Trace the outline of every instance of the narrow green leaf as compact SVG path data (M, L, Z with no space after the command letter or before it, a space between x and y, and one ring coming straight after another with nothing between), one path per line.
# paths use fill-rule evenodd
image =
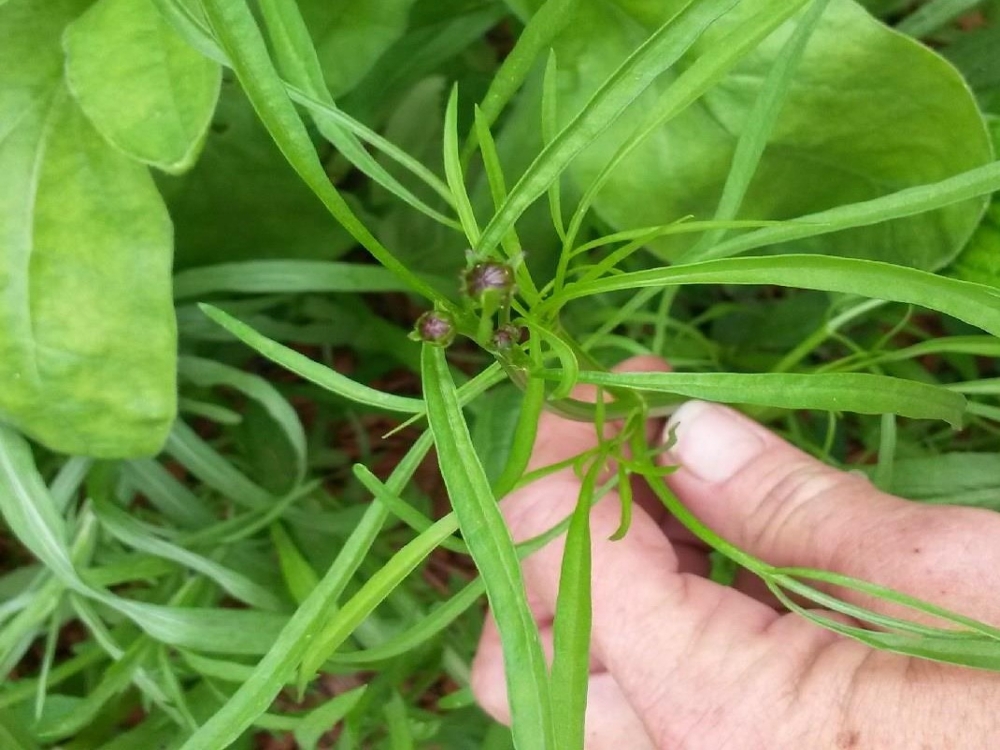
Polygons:
M556 136L558 129L558 74L557 59L554 51L550 51L545 70L542 89L542 105L541 130L543 146L548 146ZM557 177L548 188L548 199L550 212L554 228L561 239L565 242L566 238L565 225L562 209L561 192L561 177Z
M714 217L718 222L736 218L774 127L807 44L827 7L829 0L812 0L808 9L798 21L795 30L783 47L769 72L737 143L731 166ZM718 243L725 233L725 229L716 229L705 234L690 251L690 256L697 258L706 249Z
M493 125L504 108L525 81L539 55L547 48L572 19L580 0L548 0L533 15L520 35L515 46L505 58L500 68L494 75L480 107L486 129ZM481 130L476 130L481 145ZM470 140L469 147L476 142Z
M671 393L680 396L726 403L748 404L791 409L811 409L837 412L846 411L868 414L895 414L916 419L941 419L958 428L961 424L966 401L960 395L941 387L920 382L863 373L806 374L678 373L607 373L586 371L579 374L579 382L608 387L628 388L644 392Z
M590 512L596 478L603 467L603 457L599 457L593 464L584 479L566 538L553 626L554 652L551 675L553 722L558 728L557 747L567 750L576 750L584 746L585 734L585 720L590 672L590 643L592 619L591 586L591 545Z
M497 506L487 479L473 447L443 350L425 345L422 354L422 371L430 426L433 433L442 475L470 552L484 579L493 614L499 630L508 674L512 676L507 685L515 743L520 748L552 747L554 738L546 668L537 626L528 606L520 566L511 536Z
M262 0L259 4L282 74L290 85L289 92L294 96L294 89L300 89L308 98L323 106L309 108L318 129L355 167L402 200L432 218L448 225L452 222L418 198L386 170L361 144L356 133L344 125L341 118L331 117L331 110L339 113L325 81L322 66L305 22L294 0ZM424 169L413 173L423 180L427 174ZM436 178L427 184L436 189L439 182ZM340 17L334 27L344 25L344 18Z
M794 0L781 6L773 4L761 13L756 13L748 22L740 24L723 38L706 50L661 93L645 118L634 131L602 165L599 173L591 180L571 220L569 233L571 238L576 236L587 213L594 204L600 192L619 172L626 158L656 133L661 128L687 109L729 73L753 49L801 6L806 0Z
M295 738L302 750L315 750L321 737L351 712L363 697L368 687L365 685L340 693L311 711L301 718L293 732Z
M495 497L502 498L514 488L524 473L533 450L538 426L539 417L544 406L546 396L545 381L541 378L529 378L525 388L518 419L510 445L510 451L502 472L495 482L493 490Z
M206 484L242 506L258 510L271 507L276 500L271 494L248 478L183 422L178 420L175 424L168 438L165 450L193 474Z
M446 178L465 234L470 244L474 247L478 244L480 237L480 229L465 184L465 178L459 151L458 118L458 89L456 84L452 89L446 109L444 125L444 149L443 156Z
M21 437L6 427L0 425L0 511L12 532L59 580L62 585L86 598L95 600L129 618L148 634L161 642L210 652L260 654L268 650L287 618L274 614L248 610L208 609L163 606L125 599L87 584L77 572L66 541L65 523L55 512L53 501L35 467L29 446Z
M236 389L261 405L275 425L279 427L283 436L292 449L295 463L294 475L300 483L305 475L307 450L305 432L295 410L279 391L264 378L212 360L190 356L182 356L179 360L179 372L182 377L202 387L227 386Z
M298 173L344 228L384 266L406 282L412 290L434 301L446 303L442 296L410 271L389 252L360 221L330 181L319 160L308 134L269 58L266 45L251 13L244 0L203 0L203 7L216 37L230 59L234 69L255 108L280 149Z
M625 61L599 89L581 111L538 156L511 191L505 203L485 228L477 249L481 254L490 254L525 210L549 188L574 158L579 154L615 121L638 96L650 86L660 74L676 62L705 29L736 4L738 0L707 0L689 5L663 25Z
M206 747L225 747L234 741L266 711L280 691L291 678L295 668L315 646L313 640L321 630L347 584L371 546L389 514L381 503L376 502L371 504L326 573L274 640L270 649L254 668L252 673L222 707L195 733L182 745L182 750L199 750ZM387 485L394 491L402 490L433 443L429 433L425 433L397 466Z
M166 518L182 527L195 528L202 528L210 525L218 519L209 511L206 503L195 495L160 464L152 459L141 459L122 463L123 476L154 505Z
M458 524L453 514L449 514L435 523L401 549L369 578L357 593L350 598L339 611L335 612L314 636L302 658L300 682L306 678L312 678L344 642L371 613L432 551L438 547L458 529Z
M219 293L264 294L318 292L356 293L406 291L408 287L396 277L381 267L351 263L298 260L256 260L199 267L181 271L174 276L174 299L179 300L200 298Z
M990 287L943 277L925 271L874 261L816 255L784 255L776 257L755 257L722 259L624 274L568 287L555 304L568 300L619 290L692 284L733 284L737 285L770 284L788 287L857 294L877 299L918 305L950 315L1000 337L1000 292Z
M425 410L423 400L387 394L356 382L282 345L268 339L219 309L208 305L200 305L201 311L246 344L278 364L323 388L354 402L391 411L406 413L421 413Z
M731 257L758 248L821 235L856 227L860 227L923 213L988 194L1000 189L1000 161L996 161L935 183L904 189L879 198L837 207L791 220L787 223L765 228L729 239L705 251L697 258L682 258L681 262Z
M389 491L387 487L366 467L360 464L355 464L353 468L354 475L365 487L368 491L388 508L390 512L419 533L426 532L435 522L429 518L405 501ZM447 540L440 546L460 554L469 554L468 549L464 542L457 538Z
M930 0L905 18L896 25L896 29L901 32L919 38L929 35L977 6L982 5L985 0Z
M160 539L121 509L109 502L95 499L94 510L103 527L113 536L126 545L138 551L173 561L182 566L200 573L216 583L235 598L252 606L271 611L279 611L284 608L281 599L271 592L242 574L223 565L170 542Z
M319 577L280 523L275 523L270 527L271 537L278 555L279 564L287 587L294 600L300 604L306 600L319 581Z

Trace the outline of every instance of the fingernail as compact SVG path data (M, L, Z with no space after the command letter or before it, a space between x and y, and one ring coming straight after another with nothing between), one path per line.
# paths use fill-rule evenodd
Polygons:
M676 441L669 454L685 470L708 483L720 483L729 479L765 450L765 442L754 428L735 413L724 407L701 401L691 401L679 408L668 421L663 438L667 441L671 430L676 430Z

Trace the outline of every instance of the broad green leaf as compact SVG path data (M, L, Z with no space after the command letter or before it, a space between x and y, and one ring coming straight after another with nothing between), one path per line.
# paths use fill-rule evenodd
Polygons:
M949 269L949 273L965 280L1000 288L1000 200L995 200L967 246Z
M54 450L100 457L123 457L154 453L160 448L175 412L175 327L170 292L171 232L169 218L147 170L108 146L88 122L64 87L59 32L85 5L74 0L41 3L13 0L0 8L0 122L5 123L0 134L0 316L0 369L5 386L0 393L0 417Z
M150 0L99 0L67 28L63 39L67 55L66 75L70 90L91 122L110 143L133 158L170 172L184 171L194 163L211 119L219 92L221 68L186 43L170 26Z
M998 6L994 3L994 14L992 20L981 28L964 31L941 51L962 73L969 85L976 94L984 111L995 116L1000 113L1000 57L996 53L997 46L1000 45L1000 25L996 21ZM993 119L994 127L994 144L997 140L996 119Z
M484 471L475 452L443 349L424 344L422 355L422 369L429 422L437 451L438 463L465 540L484 581L492 612L499 631L508 675L507 690L516 745L520 748L551 748L554 739L547 673L537 625L528 606L523 578L510 532L502 517Z
M579 382L602 386L627 388L647 392L671 393L681 396L730 403L749 404L794 409L812 409L877 414L893 413L912 418L945 420L957 429L961 424L966 400L958 394L941 387L919 382L863 373L804 374L682 373L618 373L580 372Z
M193 169L179 177L163 176L158 180L175 223L177 264L180 268L258 258L302 258L332 260L349 250L354 241L346 231L334 222L282 156L237 85L224 79L218 107L199 160Z
M852 0L832 0L811 37L739 215L755 219L785 219L877 197L909 187L937 181L984 164L992 155L979 110L958 72L931 50L882 26ZM594 203L597 212L610 224L621 228L663 224L688 214L703 218L712 215L727 175L735 147L766 76L795 26L791 21L770 36L700 101L656 130L622 162ZM683 4L680 0L653 4L622 0L613 3L585 0L573 25L561 34L557 50L564 75L560 111L576 112L622 59ZM984 200L974 199L930 213L780 247L785 252L817 251L878 259L934 270L948 262L968 239L981 214ZM575 161L570 173L582 186L589 184L644 117L653 115L658 99L694 60L724 46L726 36L760 14L780 9L788 0L746 2L709 29L676 68L664 76L600 142ZM660 241L658 246L674 253L690 246L690 240L673 238Z

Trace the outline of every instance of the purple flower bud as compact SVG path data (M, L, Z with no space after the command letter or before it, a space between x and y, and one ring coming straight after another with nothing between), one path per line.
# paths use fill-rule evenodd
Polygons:
M414 331L410 335L411 339L444 347L450 345L454 339L456 333L454 320L448 313L436 311L428 311L419 317L416 322Z
M521 342L522 328L511 324L499 326L494 333L491 340L492 346L499 351L505 351L509 350Z
M515 288L513 268L507 264L494 261L484 261L475 264L463 274L464 290L469 297L481 306L488 296L492 296L502 302L506 302L512 294Z

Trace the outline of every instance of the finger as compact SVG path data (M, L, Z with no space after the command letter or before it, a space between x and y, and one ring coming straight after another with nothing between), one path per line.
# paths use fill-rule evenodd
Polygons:
M864 478L832 468L798 450L748 418L722 406L691 401L670 419L670 428L676 428L676 445L665 459L682 467L665 480L680 499L707 525L732 543L771 564L833 570L900 590L954 610L1000 622L1000 598L983 596L983 582L1000 563L1000 551L993 542L1000 534L1000 516L989 511L937 506L924 506L883 493ZM857 601L856 595L839 592Z
M630 750L653 750L654 746L646 733L640 720L612 676L602 671L591 675L588 685L588 696L585 720L587 750L619 750L624 747ZM474 695L484 710L499 722L510 725L510 713L499 636L491 618L488 618L473 665L471 683Z
M608 541L620 522L619 498L613 493L595 504L591 511L592 549L592 651L615 679L624 696L644 722L649 735L662 746L677 746L673 732L696 727L708 709L738 699L734 691L745 673L765 673L772 681L770 691L758 690L765 698L795 679L793 656L811 653L832 637L815 627L802 627L782 636L779 655L768 657L776 646L767 631L780 617L774 610L738 592L682 572L679 556L658 524L641 508L636 506L628 535L619 541ZM571 469L552 474L507 496L500 504L515 541L537 536L570 515L577 502L581 483ZM542 465L562 460L596 444L592 426L585 434L578 426L550 416L542 420L536 445L536 459ZM564 542L562 536L522 561L527 589L553 609L557 598ZM562 432L571 426L576 430L567 437ZM776 666L758 670L760 663Z
M706 695L728 696L747 660L760 657L760 645L754 639L779 617L773 609L700 577L681 574L679 557L662 530L642 509L636 507L628 534L618 542L608 540L621 520L617 496L611 494L595 504L591 512L592 550L592 651L617 681L623 693L639 714L650 722L650 736L661 736L667 727L655 725L664 715L662 707L668 704L670 717L685 716L694 722ZM501 504L515 541L540 534L573 511L580 489L578 480L571 474L553 476L509 495ZM564 538L560 537L522 562L527 589L554 608L558 593Z

